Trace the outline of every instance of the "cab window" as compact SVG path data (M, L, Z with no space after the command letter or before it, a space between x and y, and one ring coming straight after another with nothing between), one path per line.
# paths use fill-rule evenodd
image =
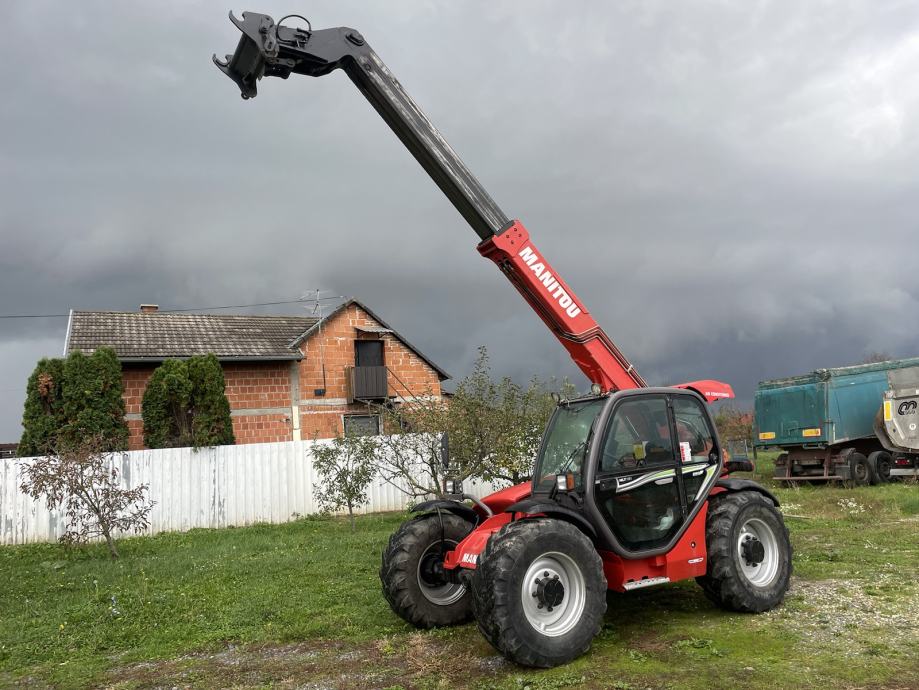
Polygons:
M718 451L706 411L696 398L684 394L673 398L674 417L679 446L687 503L690 508L695 504L698 492L709 474L708 469L718 463Z
M666 400L662 397L643 397L633 400L627 400L620 405L607 431L600 461L600 471L604 473L610 472L631 471L640 468L671 465L675 462L674 452L668 420Z

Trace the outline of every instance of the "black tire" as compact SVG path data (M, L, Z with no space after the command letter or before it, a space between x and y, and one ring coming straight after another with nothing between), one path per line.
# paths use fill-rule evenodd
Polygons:
M606 583L601 560L590 540L573 525L556 519L526 519L509 523L489 540L472 579L473 610L480 631L494 647L512 661L525 666L547 668L566 663L586 652L601 627L606 608ZM538 630L531 618L545 626Z
M892 465L892 458L890 454L884 451L875 451L869 454L867 460L871 474L871 484L885 484L891 481L890 473Z
M384 595L393 611L407 622L419 628L427 628L454 625L467 621L471 616L471 597L464 585L451 584L437 576L431 569L447 550L451 550L473 529L474 525L454 514L441 511L438 513L422 515L405 522L391 537L383 555L379 574Z
M871 470L866 457L862 453L854 452L849 455L849 462L850 478L845 484L850 487L861 486L865 486L869 484L871 479Z
M781 604L787 591L792 570L792 550L787 529L781 515L770 499L755 491L741 491L717 495L709 500L706 526L706 541L708 560L706 575L697 579L707 597L719 606L728 610L751 613L758 613L772 609ZM751 541L751 537L763 547L763 553L757 555L755 543L746 548L740 544ZM763 557L758 564L754 564L759 556Z

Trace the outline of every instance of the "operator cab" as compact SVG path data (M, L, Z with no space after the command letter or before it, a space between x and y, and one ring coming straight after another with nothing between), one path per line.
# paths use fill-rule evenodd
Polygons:
M550 421L538 454L533 483L533 494L551 494L568 505L576 502L597 530L598 546L631 558L649 556L669 550L701 508L708 493L721 472L722 458L717 435L707 408L701 397L690 390L671 388L652 388L632 390L560 402Z

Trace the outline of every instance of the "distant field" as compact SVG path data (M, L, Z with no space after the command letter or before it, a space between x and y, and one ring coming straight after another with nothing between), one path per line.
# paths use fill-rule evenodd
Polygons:
M123 541L121 562L108 562L100 546L69 553L54 545L0 548L0 685L151 687L257 687L449 689L670 688L919 688L919 486L896 484L851 490L829 487L778 488L795 545L795 574L791 593L782 609L758 616L727 614L713 607L692 582L610 597L605 626L590 654L563 668L539 673L511 665L493 651L473 626L417 633L392 615L380 594L377 572L381 547L404 516L392 514L359 517L357 534L350 534L346 521L309 519L285 525L199 531ZM758 471L772 473L767 460Z

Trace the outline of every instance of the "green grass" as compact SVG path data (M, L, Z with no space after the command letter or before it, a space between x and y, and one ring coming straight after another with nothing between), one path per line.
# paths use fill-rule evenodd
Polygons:
M405 516L394 514L361 517L353 535L345 521L309 519L283 525L192 532L123 540L121 561L108 561L102 545L69 552L54 544L0 548L0 686L18 683L75 687L97 684L131 687L156 685L292 687L310 680L319 687L442 688L463 687L498 690L574 688L651 688L919 687L919 486L899 484L850 490L831 487L779 488L795 548L795 585L784 607L760 616L733 615L714 608L691 581L626 595L610 594L605 626L590 654L564 667L540 673L516 667L498 658L472 625L428 632L415 632L392 614L381 596L376 572L382 545Z

